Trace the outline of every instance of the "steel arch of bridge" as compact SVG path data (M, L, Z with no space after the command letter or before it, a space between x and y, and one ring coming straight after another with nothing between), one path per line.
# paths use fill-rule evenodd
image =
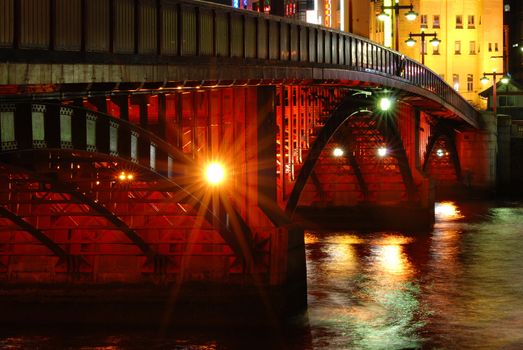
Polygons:
M432 128L432 132L427 144L424 161L422 167L424 173L427 173L431 164L436 163L440 163L438 168L447 167L451 167L454 173L457 182L461 182L462 178L461 167L458 153L456 145L456 133L452 127L452 125L450 125L444 121L440 121ZM437 154L438 149L443 151L442 155Z
M285 206L285 212L292 217L298 205L300 197L309 178L316 184L318 183L314 170L322 152L340 130L342 126L359 115L370 115L379 116L380 113L370 109L371 105L375 103L374 98L362 97L350 93L343 97L341 101L330 115L314 141L300 170L297 178ZM406 153L394 120L389 116L384 115L375 124L375 128L382 135L385 144L394 146L394 150L391 155L396 159L400 174L408 196L409 201L414 201L417 191L409 165ZM368 198L369 190L361 171L358 163L356 157L350 153L346 156L353 169L359 187L365 198ZM352 142L349 135L343 135L339 138L341 143L347 144Z
M107 181L107 172L113 173L112 183L118 185L114 180L115 169L130 169L139 173L142 181L151 187L146 189L135 189L130 185L123 189L137 198L146 191L160 193L160 199L156 198L157 204L149 203L151 207L167 202L176 202L182 210L189 211L186 215L199 217L204 231L216 230L235 256L249 266L253 263L252 239L249 228L233 207L217 197L219 208L217 212L193 194L188 179L184 178L189 172L198 170L196 165L182 153L146 130L122 120L99 113L66 106L35 104L1 105L3 128L0 156L5 177L19 183L26 181L28 191L53 193L67 196L63 201L90 208L83 215L90 215L94 212L116 230L121 231L156 268L163 269L169 258L154 250L122 217L120 213L107 207L107 202L98 199L102 192L89 191L89 186L99 182ZM0 213L43 244L54 254L78 270L77 257L66 251L61 244L55 243L40 229L33 225L23 214L9 209L15 207L5 198ZM91 178L87 188L84 178L76 177L72 167L86 166L97 176ZM219 210L227 214L233 225L228 225ZM140 200L147 204L149 194L145 194ZM70 163L72 171L63 168ZM31 186L38 186L42 189L34 190ZM96 193L96 199L89 194ZM38 126L42 126L44 130L38 130ZM54 201L54 206L61 201ZM7 194L9 199L13 192ZM128 213L123 216L133 215Z

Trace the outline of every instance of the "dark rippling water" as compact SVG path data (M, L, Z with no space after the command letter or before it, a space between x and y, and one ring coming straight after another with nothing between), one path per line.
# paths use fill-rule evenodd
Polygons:
M106 331L100 330L76 331L71 335L56 329L50 330L12 331L0 336L1 349L262 349L523 349L523 204L517 203L460 205L457 209L450 203L440 203L437 209L437 222L432 232L425 234L410 234L406 232L333 232L329 233L307 232L306 243L309 297L308 326L297 330L279 332L231 330L174 331L161 338L153 331L128 330Z

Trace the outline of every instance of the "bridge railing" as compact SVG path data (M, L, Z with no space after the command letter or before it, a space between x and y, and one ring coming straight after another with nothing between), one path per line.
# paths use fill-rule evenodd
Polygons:
M280 65L345 69L364 71L396 77L434 93L465 115L477 115L477 111L450 86L431 70L413 60L362 37L311 24L205 2L181 0L2 0L0 15L0 52L9 53L16 49L16 54L11 54L9 60L41 61L49 60L93 63L97 61L107 63L175 63L179 57L220 57L243 60L254 65ZM42 50L55 52L59 55L36 55L28 50Z

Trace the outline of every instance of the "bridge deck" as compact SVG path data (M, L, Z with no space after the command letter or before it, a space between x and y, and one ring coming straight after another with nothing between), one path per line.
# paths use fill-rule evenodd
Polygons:
M479 113L433 71L413 60L361 37L310 24L203 2L166 0L154 1L120 0L112 2L86 2L76 1L58 2L52 7L50 1L42 1L32 7L13 0L8 0L6 8L0 15L0 20L5 23L0 32L0 99L26 98L30 96L57 98L66 95L70 96L125 91L210 87L241 85L278 84L284 81L308 84L333 84L374 88L379 87L399 90L408 99L441 116L460 119L475 127L479 127Z

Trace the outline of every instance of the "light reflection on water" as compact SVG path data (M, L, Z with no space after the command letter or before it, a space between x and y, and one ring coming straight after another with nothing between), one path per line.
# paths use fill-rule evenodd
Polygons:
M318 348L348 348L371 349L408 348L419 346L420 341L414 334L421 324L416 321L420 310L418 299L419 288L410 281L414 272L413 267L404 251L404 245L411 242L412 238L395 233L378 233L363 235L351 233L339 232L328 234L325 240L310 239L307 249L309 288L309 316L312 324L313 336L313 345ZM340 329L341 334L333 339L331 333L324 330ZM339 252L351 252L343 255L344 259L337 259ZM325 233L309 233L309 235L325 236ZM329 294L324 293L321 289L329 289Z
M309 294L308 328L303 332L285 336L285 341L272 341L270 333L248 333L232 330L228 333L172 334L164 339L155 339L155 333L129 331L111 335L89 333L64 339L52 336L26 335L0 338L0 348L13 349L51 348L116 350L131 349L343 349L523 349L523 204L458 206L447 201L436 208L436 223L432 232L423 234L403 232L333 232L327 233L307 232L305 237Z
M521 204L495 208L465 208L467 213L474 213L467 217L454 203L446 202L436 208L436 224L430 234L409 234L404 232L368 233L340 232L326 233L311 233L307 245L309 289L309 313L315 348L346 349L523 349L523 238L523 209ZM352 258L348 267L342 259L334 259L331 252L352 251ZM333 303L333 295L337 296L338 303Z

